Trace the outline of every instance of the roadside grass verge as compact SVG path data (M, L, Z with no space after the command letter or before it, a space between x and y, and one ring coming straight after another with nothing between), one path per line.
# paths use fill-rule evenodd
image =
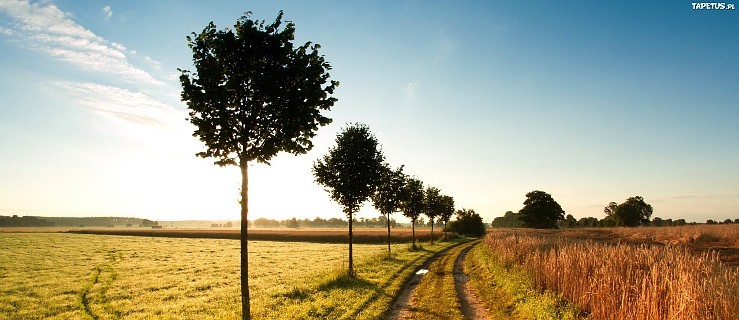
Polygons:
M535 288L534 283L529 274L521 269L514 266L507 266L499 260L495 253L486 246L481 244L476 246L470 250L464 263L465 269L470 278L468 283L476 290L478 297L483 303L493 319L581 319L579 308L558 295L549 291L541 291Z
M385 254L380 254L362 261L355 266L356 277L352 278L347 275L345 266L320 275L314 283L306 286L297 286L288 292L273 296L269 304L261 309L265 312L255 315L259 319L378 319L386 315L395 298L420 265L433 255L446 248L468 240L463 237L447 241L440 241L433 244L423 243L415 251L408 245L393 250L393 257L389 260Z

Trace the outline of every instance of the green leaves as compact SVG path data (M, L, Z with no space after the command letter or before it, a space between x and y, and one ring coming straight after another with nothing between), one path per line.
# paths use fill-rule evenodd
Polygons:
M424 191L423 182L416 178L412 177L406 180L402 205L403 215L415 221L425 208L424 199Z
M342 206L349 219L351 219L354 212L358 209L360 204L369 198L374 192L381 179L384 157L376 138L365 124L349 124L336 137L336 145L329 149L328 153L315 162L312 169L316 182L324 186L332 199Z
M646 203L641 196L629 197L624 203L618 204L612 201L606 209L609 218L613 219L618 226L624 226L633 227L648 223L653 211L652 205ZM609 215L609 209L611 212Z
M557 221L564 219L564 211L558 203L547 193L539 190L530 192L526 196L527 198L524 202L524 206L519 212L519 219L522 223L522 227L537 228L541 229L550 228L557 228Z
M318 53L319 45L310 46L310 42L296 48L293 44L295 26L292 22L282 23L283 12L271 24L251 19L249 11L239 19L232 29L218 30L212 21L201 33L186 37L193 54L193 63L197 72L179 69L182 88L181 98L188 104L191 123L197 128L194 134L206 145L206 150L197 156L215 158L218 165L241 165L254 160L265 164L280 151L303 155L313 147L311 140L319 127L330 124L332 120L321 113L334 105L336 98L331 97L339 83L329 79L330 64Z
M381 169L381 176L376 190L371 196L374 206L381 214L388 215L400 210L406 178L406 176L403 172L404 167L402 165L395 170L390 169L389 164L384 163Z

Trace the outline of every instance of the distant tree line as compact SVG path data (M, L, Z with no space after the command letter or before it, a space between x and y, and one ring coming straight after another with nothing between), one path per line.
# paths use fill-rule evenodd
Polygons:
M127 226L149 226L156 225L159 223L147 219L124 217L47 217L25 216L21 217L14 215L12 216L0 216L0 227L104 227Z
M229 221L225 223L213 223L211 224L211 228L231 228L233 227L233 223L230 221Z
M0 227L53 227L54 223L38 217L30 216L24 216L20 217L16 215L11 216L0 216Z
M497 228L517 228L522 227L539 228L618 227L654 226L659 227L681 226L698 223L694 222L687 223L685 219L664 219L656 217L650 220L653 210L652 206L644 201L641 196L630 197L623 203L610 202L604 209L605 217L601 219L593 217L587 217L576 219L570 214L564 215L565 213L549 194L541 191L534 191L527 194L527 198L522 209L518 212L507 211L502 217L497 217L492 221L491 226ZM739 223L739 219L727 219L720 223L710 219L705 224L726 224Z
M302 219L295 218L283 220L278 220L263 218L259 218L255 220L251 221L251 226L259 228L342 228L347 226L349 220L338 218L332 218L326 219L318 217L311 220L306 218ZM357 227L373 228L376 227L385 227L387 223L386 217L380 215L380 217L368 219L364 218L354 219L353 225ZM398 227L398 224L395 219L390 219L390 223L391 227Z

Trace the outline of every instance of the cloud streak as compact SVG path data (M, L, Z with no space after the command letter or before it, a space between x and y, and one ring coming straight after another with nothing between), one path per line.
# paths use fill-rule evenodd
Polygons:
M56 59L85 69L119 76L130 82L153 84L162 84L162 82L154 78L147 72L129 63L126 56L126 48L120 44L108 41L73 21L70 15L63 12L53 4L45 2L41 3L19 0L0 0L0 10L12 18L13 22L9 23L8 28L3 27L0 33L20 40L23 44L46 53ZM112 11L104 11L108 16L112 16Z
M173 107L161 102L142 92L135 92L116 87L92 83L60 82L51 83L61 89L83 106L87 107L104 116L130 123L153 127L173 127L185 122L186 114Z

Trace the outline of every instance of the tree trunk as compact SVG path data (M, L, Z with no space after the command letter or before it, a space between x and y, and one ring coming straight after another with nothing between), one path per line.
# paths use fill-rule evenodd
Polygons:
M445 242L447 239L447 221L444 221L443 234L444 235L443 238Z
M242 319L246 320L251 319L250 314L250 303L248 273L248 242L247 238L248 232L248 162L242 161L241 166L240 164L242 175L241 200L241 219L240 240L241 272L241 292L242 314Z
M350 207L349 210L349 264L349 275L350 277L354 277L353 266L353 254L352 250L353 236L353 208Z
M416 249L415 232L415 219L413 219L412 222L412 248L415 249Z
M431 225L431 242L432 246L434 242L433 230L434 232L434 219L432 218L430 219Z
M391 257L390 231L390 215L388 212L387 217L387 231L388 249L388 259L392 258Z

